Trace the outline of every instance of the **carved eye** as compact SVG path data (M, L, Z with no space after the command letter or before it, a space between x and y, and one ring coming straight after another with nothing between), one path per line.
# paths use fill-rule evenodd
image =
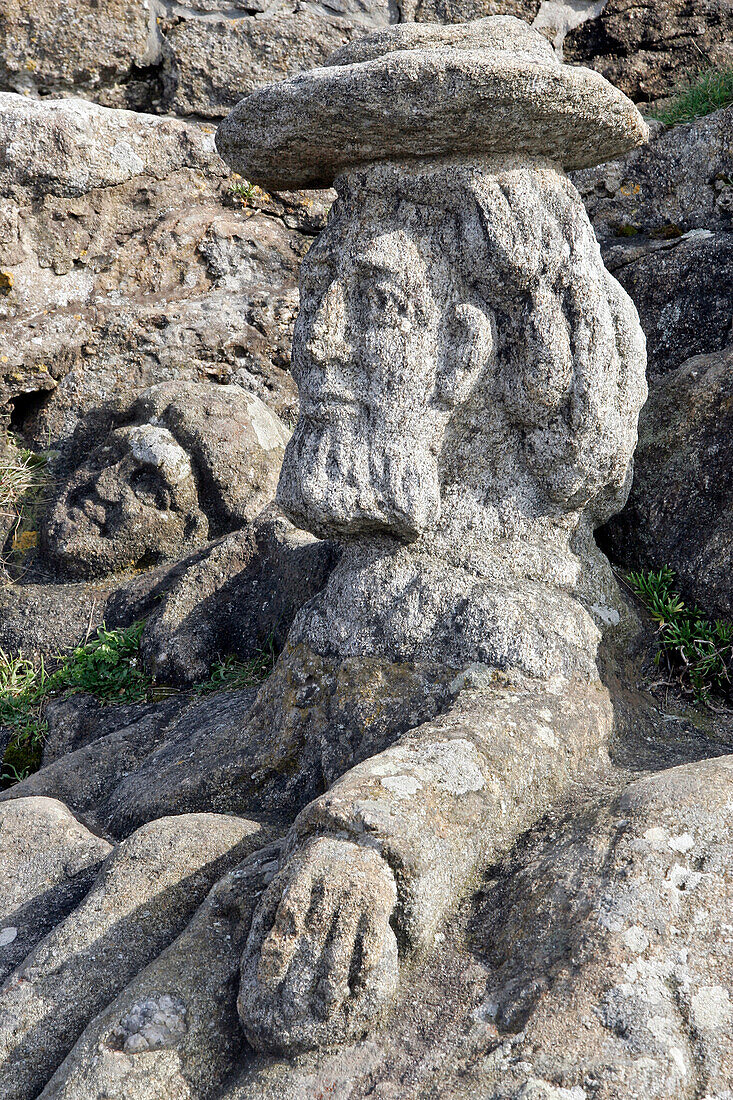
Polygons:
M150 468L143 468L134 471L130 478L129 484L136 497L144 504L162 511L170 510L171 496L168 488L158 472Z

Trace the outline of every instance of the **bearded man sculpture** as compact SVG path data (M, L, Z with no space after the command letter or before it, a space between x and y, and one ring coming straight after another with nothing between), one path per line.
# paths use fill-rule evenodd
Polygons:
M279 505L298 526L343 542L343 555L325 590L300 612L273 676L261 690L250 721L251 745L239 777L254 811L301 810L289 832L282 866L260 900L242 962L239 1010L246 1035L260 1049L293 1051L362 1037L385 1014L404 966L429 947L441 921L487 863L501 854L578 779L604 768L613 710L595 664L603 630L624 631L623 612L608 564L593 542L592 531L623 505L628 489L638 413L646 395L644 341L634 306L605 268L582 202L563 170L605 160L645 141L645 126L632 104L594 72L561 66L547 41L519 20L499 17L456 26L404 25L347 46L324 68L261 90L243 100L217 133L219 151L240 173L270 188L335 184L338 195L327 226L304 260L292 366L300 393L300 417L287 449L278 491Z

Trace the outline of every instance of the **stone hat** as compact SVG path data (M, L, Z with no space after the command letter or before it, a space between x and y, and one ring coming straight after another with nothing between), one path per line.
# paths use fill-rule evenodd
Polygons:
M549 42L529 25L514 17L490 17L462 24L444 25L406 23L378 32L338 49L324 66L262 88L244 98L218 128L216 142L220 155L245 178L271 189L326 187L346 168L375 161L513 154L550 158L567 169L587 167L618 156L648 140L648 129L633 103L595 71L561 64Z

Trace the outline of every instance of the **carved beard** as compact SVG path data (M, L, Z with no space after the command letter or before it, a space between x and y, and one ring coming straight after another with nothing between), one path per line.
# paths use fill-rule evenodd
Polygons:
M354 537L362 535L388 535L404 541L413 541L438 519L440 503L437 461L425 443L388 429L385 425L371 426L366 411L339 410L335 413L315 419L301 415L285 453L277 494L277 502L292 522L320 537Z

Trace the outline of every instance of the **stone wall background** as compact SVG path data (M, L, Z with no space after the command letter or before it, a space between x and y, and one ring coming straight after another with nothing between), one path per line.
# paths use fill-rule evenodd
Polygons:
M733 12L727 0L671 0L663 5L619 0L359 0L336 0L329 4L309 0L193 0L185 4L161 0L8 0L0 16L0 89L41 96L80 95L103 106L214 119L223 117L241 97L260 85L318 65L337 47L377 28L402 21L461 22L489 15L513 15L536 24L564 53L565 61L594 67L636 101L647 102L667 96L673 83L712 65L729 62L733 56Z

